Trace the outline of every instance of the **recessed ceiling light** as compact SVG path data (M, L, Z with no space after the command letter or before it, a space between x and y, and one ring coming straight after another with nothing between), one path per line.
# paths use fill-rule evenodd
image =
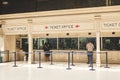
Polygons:
M8 3L8 1L3 1L2 4L7 5Z

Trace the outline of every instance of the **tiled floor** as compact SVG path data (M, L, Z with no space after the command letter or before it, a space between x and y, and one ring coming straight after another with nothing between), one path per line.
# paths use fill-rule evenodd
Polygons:
M107 68L107 69L103 67L99 68L95 68L94 67L95 71L89 71L90 67L88 67L88 64L83 63L79 64L81 63L75 63L76 66L71 66L72 69L70 70L66 70L67 66L67 63L55 62L54 65L50 65L50 62L42 62L41 66L44 68L36 68L40 65L36 64L29 64L25 62L17 62L17 66L19 67L13 67L13 62L9 62L11 63L0 63L0 80L115 80L113 79L118 80L120 80L120 65L112 65L114 64L109 65L110 67L111 68Z

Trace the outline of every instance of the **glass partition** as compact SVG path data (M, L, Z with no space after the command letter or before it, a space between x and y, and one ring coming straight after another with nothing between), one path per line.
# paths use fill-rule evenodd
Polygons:
M78 38L60 38L58 39L59 49L65 50L66 49L78 49Z
M102 43L103 45L103 50L120 50L120 37L103 37Z
M91 38L87 37L80 37L79 40L79 50L86 50L86 45L88 41L88 40L92 40L90 41L94 44L95 50L96 48L96 38L94 37L89 37Z
M33 38L33 49L42 49L42 48L45 43L45 42L49 42L51 49L57 49L57 38Z
M89 37L91 38L85 37L81 37L79 38L33 38L33 49L40 49L41 50L45 42L49 42L51 49L53 49L57 50L57 49L61 50L65 50L69 49L74 50L86 50L86 45L89 39L90 40L91 40L95 47L96 50L96 38L94 37Z

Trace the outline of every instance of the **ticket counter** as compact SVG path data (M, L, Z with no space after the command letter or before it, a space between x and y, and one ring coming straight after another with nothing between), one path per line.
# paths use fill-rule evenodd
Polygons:
M3 34L2 34L4 42L4 50L8 50L11 52L18 51L22 51L22 45L21 41L25 34L28 41L28 51L29 53L33 53L34 50L42 50L42 47L45 42L45 41L49 41L52 45L51 50L56 51L71 51L69 50L77 51L86 51L85 46L88 40L91 39L95 47L94 62L96 62L97 66L100 66L101 63L105 63L105 55L103 54L96 54L102 51L108 51L109 57L108 56L109 62L110 63L120 63L119 61L120 39L120 13L119 11L120 7L118 6L114 6L110 7L100 7L94 8L76 9L64 10L52 11L38 12L30 13L12 14L4 15L0 15L0 19L2 26ZM65 55L67 54L56 54L54 55L53 56L55 61L66 61L67 56ZM87 56L83 55L76 54L75 57L75 62L87 62ZM33 58L33 54L30 54L29 57L29 62L32 62ZM18 60L23 60L22 56L25 56L20 54L19 56L18 54ZM38 60L37 57L39 55L36 55L36 60ZM42 59L44 60L44 53Z

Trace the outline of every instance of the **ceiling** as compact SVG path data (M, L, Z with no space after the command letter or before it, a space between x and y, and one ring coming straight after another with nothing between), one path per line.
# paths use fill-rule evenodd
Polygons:
M0 0L0 14L5 14L20 13L30 12L43 11L55 10L66 9L80 8L93 7L106 6L106 2L107 0ZM120 0L108 0L111 1L110 3L109 1L110 5L120 5Z

